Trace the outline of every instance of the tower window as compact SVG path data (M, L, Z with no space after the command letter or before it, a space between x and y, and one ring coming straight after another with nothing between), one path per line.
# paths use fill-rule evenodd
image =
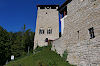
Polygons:
M52 6L51 9L56 9L56 6Z
M44 29L39 29L39 34L44 34Z
M41 6L40 9L45 9L45 7Z
M89 29L90 39L95 38L94 32L94 28L93 27Z
M52 34L52 29L50 27L47 31L47 34Z

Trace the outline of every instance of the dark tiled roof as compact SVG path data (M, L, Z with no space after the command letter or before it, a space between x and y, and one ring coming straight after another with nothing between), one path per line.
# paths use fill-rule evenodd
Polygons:
M66 5L72 1L73 0L67 0L65 3L60 6L58 10L60 10L66 6Z

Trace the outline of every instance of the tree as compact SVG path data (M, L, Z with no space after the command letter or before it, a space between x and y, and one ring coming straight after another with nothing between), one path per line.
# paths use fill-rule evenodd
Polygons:
M27 54L28 50L28 47L30 47L29 51L30 49L31 53L33 51L34 41L34 35L35 33L31 31L31 29L26 30L26 25L24 24L23 30L18 32L12 33L14 32L8 32L0 26L0 66L4 65L8 59L9 62L10 60L11 55L14 55L15 57L15 59L22 56Z
M28 46L30 49L31 52L33 50L34 42L34 32L30 32L32 31L29 29L27 30L26 31L24 36L25 40L25 48L26 50L24 51L28 52Z
M11 55L10 47L10 43L9 38L10 40L9 35L9 33L4 29L0 26L0 65L6 64L5 63L6 61L10 59L10 53Z
M13 56L14 54L15 58L22 56L24 53L24 49L23 51L24 47L22 41L22 32L17 32L12 34L13 37L11 38L12 42L11 47L11 52Z

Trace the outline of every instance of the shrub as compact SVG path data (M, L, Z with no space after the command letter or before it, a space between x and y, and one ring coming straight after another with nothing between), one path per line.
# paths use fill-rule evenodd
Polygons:
M66 61L68 54L66 49L63 54L63 57L62 58Z

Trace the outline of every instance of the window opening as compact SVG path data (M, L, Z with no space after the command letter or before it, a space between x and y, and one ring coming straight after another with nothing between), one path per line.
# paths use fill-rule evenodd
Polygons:
M44 34L44 29L39 29L39 34Z
M52 6L51 9L56 9L56 7L54 6Z
M94 28L93 27L89 29L90 39L95 38L94 32Z
M47 34L52 34L52 29L49 28L47 31Z
M78 33L78 40L79 38L79 31L77 31Z
M40 9L45 9L45 7L41 6Z

